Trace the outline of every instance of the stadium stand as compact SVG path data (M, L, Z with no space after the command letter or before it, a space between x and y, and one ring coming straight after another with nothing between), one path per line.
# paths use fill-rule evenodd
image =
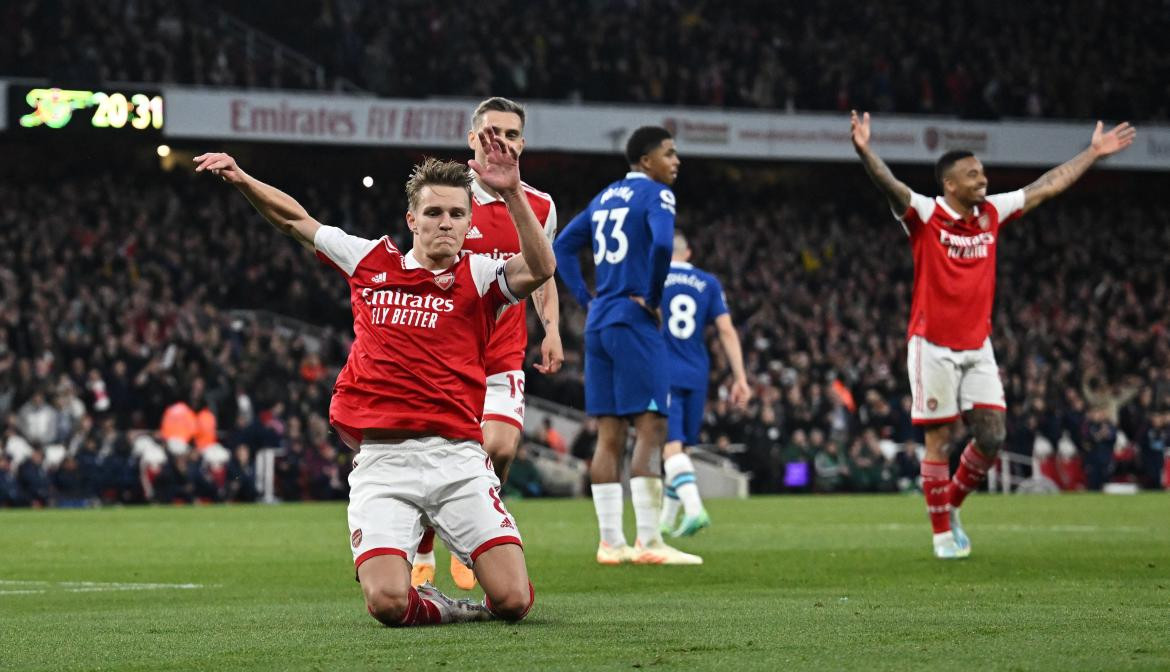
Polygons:
M357 0L218 2L122 0L113 2L28 0L6 3L0 14L0 72L16 75L270 88L364 89L394 97L507 95L520 98L817 111L869 110L979 118L1122 118L1138 121L1170 119L1170 54L1157 46L1170 28L1170 7L1158 0L1127 3L1125 13L1097 0L1076 0L1057 5L990 0L973 7L930 3L778 3L763 0L729 3L667 0L560 3L549 0L497 0L436 5L419 0L391 3ZM417 59L437 41L448 44L450 59ZM504 43L491 34L503 19L518 40ZM951 38L959 34L979 36L975 41Z
M325 499L344 496L348 460L325 423L331 381L347 350L349 318L344 284L292 243L271 231L229 188L146 164L124 173L76 169L59 178L25 177L0 183L0 285L0 415L6 459L0 461L0 505L129 501L256 499L252 457L263 446L284 449L275 474L278 497ZM913 487L916 434L908 422L904 343L912 264L903 234L878 199L843 200L834 193L867 193L858 170L807 167L809 185L834 175L831 193L785 182L785 172L764 166L746 173L721 162L697 161L680 184L680 225L690 236L700 264L723 278L758 401L742 414L728 407L718 353L704 435L713 450L752 474L752 492L878 490ZM1008 397L1010 450L1039 460L1041 472L1067 488L1100 487L1109 479L1132 480L1154 488L1170 422L1170 340L1167 335L1169 221L1164 211L1116 191L1124 182L1107 175L1096 188L1036 212L1004 233L995 326ZM403 243L397 182L376 194L327 171L286 184L323 220L372 238L388 231ZM582 313L566 301L562 328L569 361L553 378L529 371L529 394L580 408ZM533 159L533 181L556 195L564 213L572 213L609 170L608 160L581 158L572 170ZM588 449L563 436L558 449L588 460ZM278 155L251 161L260 175L282 163ZM413 159L401 154L384 167L391 175ZM534 459L570 459L562 453L536 449ZM529 362L538 357L539 329L535 328Z

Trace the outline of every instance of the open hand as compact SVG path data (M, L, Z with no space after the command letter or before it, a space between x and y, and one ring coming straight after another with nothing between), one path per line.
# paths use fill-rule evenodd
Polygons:
M541 346L541 362L534 364L534 368L541 373L547 375L553 374L560 370L564 360L563 346L559 334L551 330L545 337Z
M1134 142L1137 130L1127 122L1122 122L1106 133L1103 133L1103 122L1098 121L1091 140L1091 147L1098 157L1104 157L1118 152L1130 146Z
M851 135L853 144L858 151L862 151L868 148L870 137L870 115L866 111L860 118L856 110L852 110L851 115Z
M518 165L518 153L497 137L491 127L486 126L478 134L479 142L484 151L486 164L481 164L473 158L467 164L476 172L483 184L500 193L520 190L520 175Z
M209 171L231 184L238 184L243 182L247 176L238 165L233 157L225 153L206 153L193 158L196 165L195 172Z

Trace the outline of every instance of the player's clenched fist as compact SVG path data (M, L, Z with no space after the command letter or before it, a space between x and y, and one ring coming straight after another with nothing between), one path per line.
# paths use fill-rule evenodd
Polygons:
M244 181L247 176L238 165L233 157L225 153L207 153L193 158L196 165L195 172L209 171L229 183L238 184Z

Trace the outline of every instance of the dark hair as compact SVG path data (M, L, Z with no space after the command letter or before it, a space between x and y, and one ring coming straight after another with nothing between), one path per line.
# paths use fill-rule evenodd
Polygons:
M661 126L643 126L634 131L627 142L625 154L630 165L638 164L641 158L660 146L664 140L672 138L671 133Z
M481 102L476 108L473 113L472 122L472 130L478 129L481 125L483 120L483 116L489 111L496 111L514 113L519 117L522 129L526 122L526 112L524 107L520 104L506 98L500 97L491 97Z
M942 155L936 163L935 170L936 180L940 189L945 190L943 183L946 173L960 160L974 156L973 152L966 150L952 150Z
M410 209L413 210L418 206L419 196L423 187L431 185L460 187L466 191L470 200L472 177L465 164L453 161L444 161L431 157L427 157L424 162L415 166L406 185L405 189Z

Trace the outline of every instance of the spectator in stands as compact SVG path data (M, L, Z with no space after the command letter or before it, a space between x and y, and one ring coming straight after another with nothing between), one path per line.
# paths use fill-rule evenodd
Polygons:
M831 493L841 491L849 473L849 469L844 458L841 454L837 442L830 441L825 444L823 449L814 456L815 490L821 493Z
M893 473L897 489L901 492L914 492L919 490L920 461L917 452L918 445L913 442L906 441L894 458Z
M11 461L4 451L0 450L0 508L15 506L19 504L23 499L19 493L17 481L12 469Z
M1108 412L1105 408L1097 407L1089 410L1083 432L1083 442L1086 447L1086 456L1085 461L1088 489L1100 491L1113 474L1115 448L1117 440L1117 429L1108 417Z
M564 438L553 426L551 417L545 416L543 423L543 428L541 442L550 448L559 456L564 456L568 454L568 447Z
M256 485L256 472L249 448L245 443L238 444L227 467L227 476L225 486L225 500L233 502L255 502L258 497L258 491Z
M1151 489L1162 489L1162 474L1165 468L1165 459L1167 448L1170 444L1170 411L1162 410L1151 415L1151 420L1146 430L1139 440L1141 473L1141 482L1143 487Z
M43 391L39 389L34 392L32 396L19 410L20 429L24 437L31 442L44 446L55 443L57 439L58 423L58 410L47 402Z
M850 447L849 458L849 483L852 490L858 492L877 492L883 483L884 459L878 441L878 430L870 428L864 431L860 437L855 438Z
M50 480L44 466L44 452L39 446L34 445L31 452L21 463L17 469L17 486L21 495L21 503L38 508L48 506L52 499Z
M53 473L51 479L55 494L55 506L69 508L81 508L89 505L88 486L85 476L79 467L77 460L72 456L66 456L61 463Z
M597 436L597 420L588 416L583 423L580 430L574 439L570 452L572 456L587 463L591 461L596 446Z

